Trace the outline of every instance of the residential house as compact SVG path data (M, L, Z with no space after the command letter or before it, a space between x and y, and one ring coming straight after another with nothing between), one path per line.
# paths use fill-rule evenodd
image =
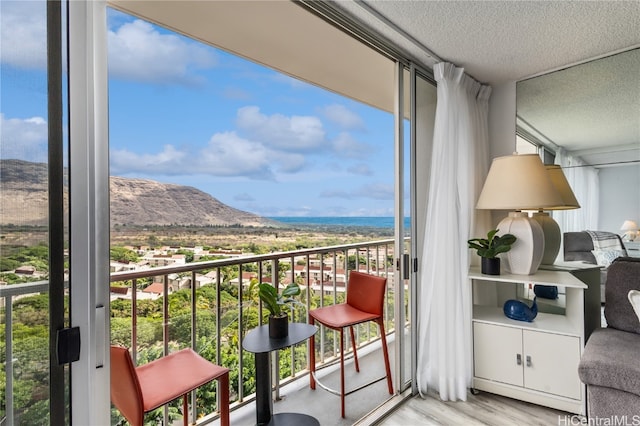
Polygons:
M185 255L177 254L148 254L143 257L144 261L148 262L149 265L157 267L160 266L181 265L186 263L186 259Z

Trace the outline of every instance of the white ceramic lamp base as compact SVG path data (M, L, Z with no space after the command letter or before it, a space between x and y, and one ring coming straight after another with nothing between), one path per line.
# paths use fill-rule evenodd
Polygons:
M537 212L533 214L532 219L539 223L542 228L544 236L544 251L541 264L546 265L550 265L554 263L558 255L561 243L561 232L558 224L547 212Z
M508 252L501 254L501 257L504 261L504 267L509 273L520 275L530 275L535 273L540 265L543 256L544 248L544 236L542 228L539 223L528 217L528 214L523 212L510 212L508 217L504 218L498 225L498 235L503 235L509 233L515 236L516 240Z

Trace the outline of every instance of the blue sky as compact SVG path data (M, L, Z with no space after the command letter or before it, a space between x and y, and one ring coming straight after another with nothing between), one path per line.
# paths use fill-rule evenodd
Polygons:
M236 208L268 216L393 216L393 115L353 101L113 10L108 10L110 158L111 174L193 186ZM18 158L33 161L46 161L46 87L44 35L44 6L39 2L8 2L2 0L2 71L1 82L2 158Z

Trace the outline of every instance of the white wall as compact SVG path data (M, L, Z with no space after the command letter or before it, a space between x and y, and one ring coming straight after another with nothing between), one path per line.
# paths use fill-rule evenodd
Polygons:
M599 218L598 230L621 233L620 227L625 220L633 220L640 225L640 165L635 165L601 168L599 172L600 183ZM512 154L515 150L516 82L510 82L502 85L493 87L489 107L489 132L490 154L491 158ZM504 215L494 212L492 218L492 222L497 224Z
M514 154L516 150L516 82L511 82L496 86L492 86L492 91L489 103L489 155L491 160L496 157ZM497 303L497 300L510 299L515 297L515 293L511 292L512 287L486 282L483 286L483 292L478 292L479 287L474 285L474 299L481 300L485 303ZM491 211L491 227L496 227L509 212L503 211ZM474 254L471 262L477 262L479 258ZM492 299L486 299L488 295Z
M602 168L599 171L599 189L600 193L599 204L599 217L598 230L613 232L621 235L620 227L625 220L633 220L640 225L640 164Z
M490 158L512 154L516 149L516 82L510 82L499 86L492 87L492 91L489 103L489 134Z
M516 82L509 82L498 86L493 86L491 96L489 102L489 153L491 159L501 156L510 155L516 151ZM495 226L507 215L508 212L492 211L492 225Z

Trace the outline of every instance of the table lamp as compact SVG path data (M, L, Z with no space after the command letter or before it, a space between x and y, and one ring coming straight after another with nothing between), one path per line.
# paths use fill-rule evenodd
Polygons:
M620 229L625 232L624 233L624 237L623 237L625 241L634 241L636 237L636 234L639 228L636 222L632 220L625 220L622 225Z
M493 160L476 206L477 209L513 210L497 225L498 235L509 233L516 236L516 241L512 246L511 250L501 255L504 261L506 270L514 274L529 275L536 272L541 262L544 251L544 236L542 228L538 222L530 217L522 210L535 210L562 205L563 200L553 184L549 175L540 158L537 154L514 155L498 157Z
M560 248L562 235L558 223L547 213L542 210L567 210L581 208L560 166L558 165L544 165L552 183L560 195L562 200L561 204L539 209L538 212L533 213L532 218L538 222L543 230L545 246L542 259L541 264L548 265L553 264L557 257Z

